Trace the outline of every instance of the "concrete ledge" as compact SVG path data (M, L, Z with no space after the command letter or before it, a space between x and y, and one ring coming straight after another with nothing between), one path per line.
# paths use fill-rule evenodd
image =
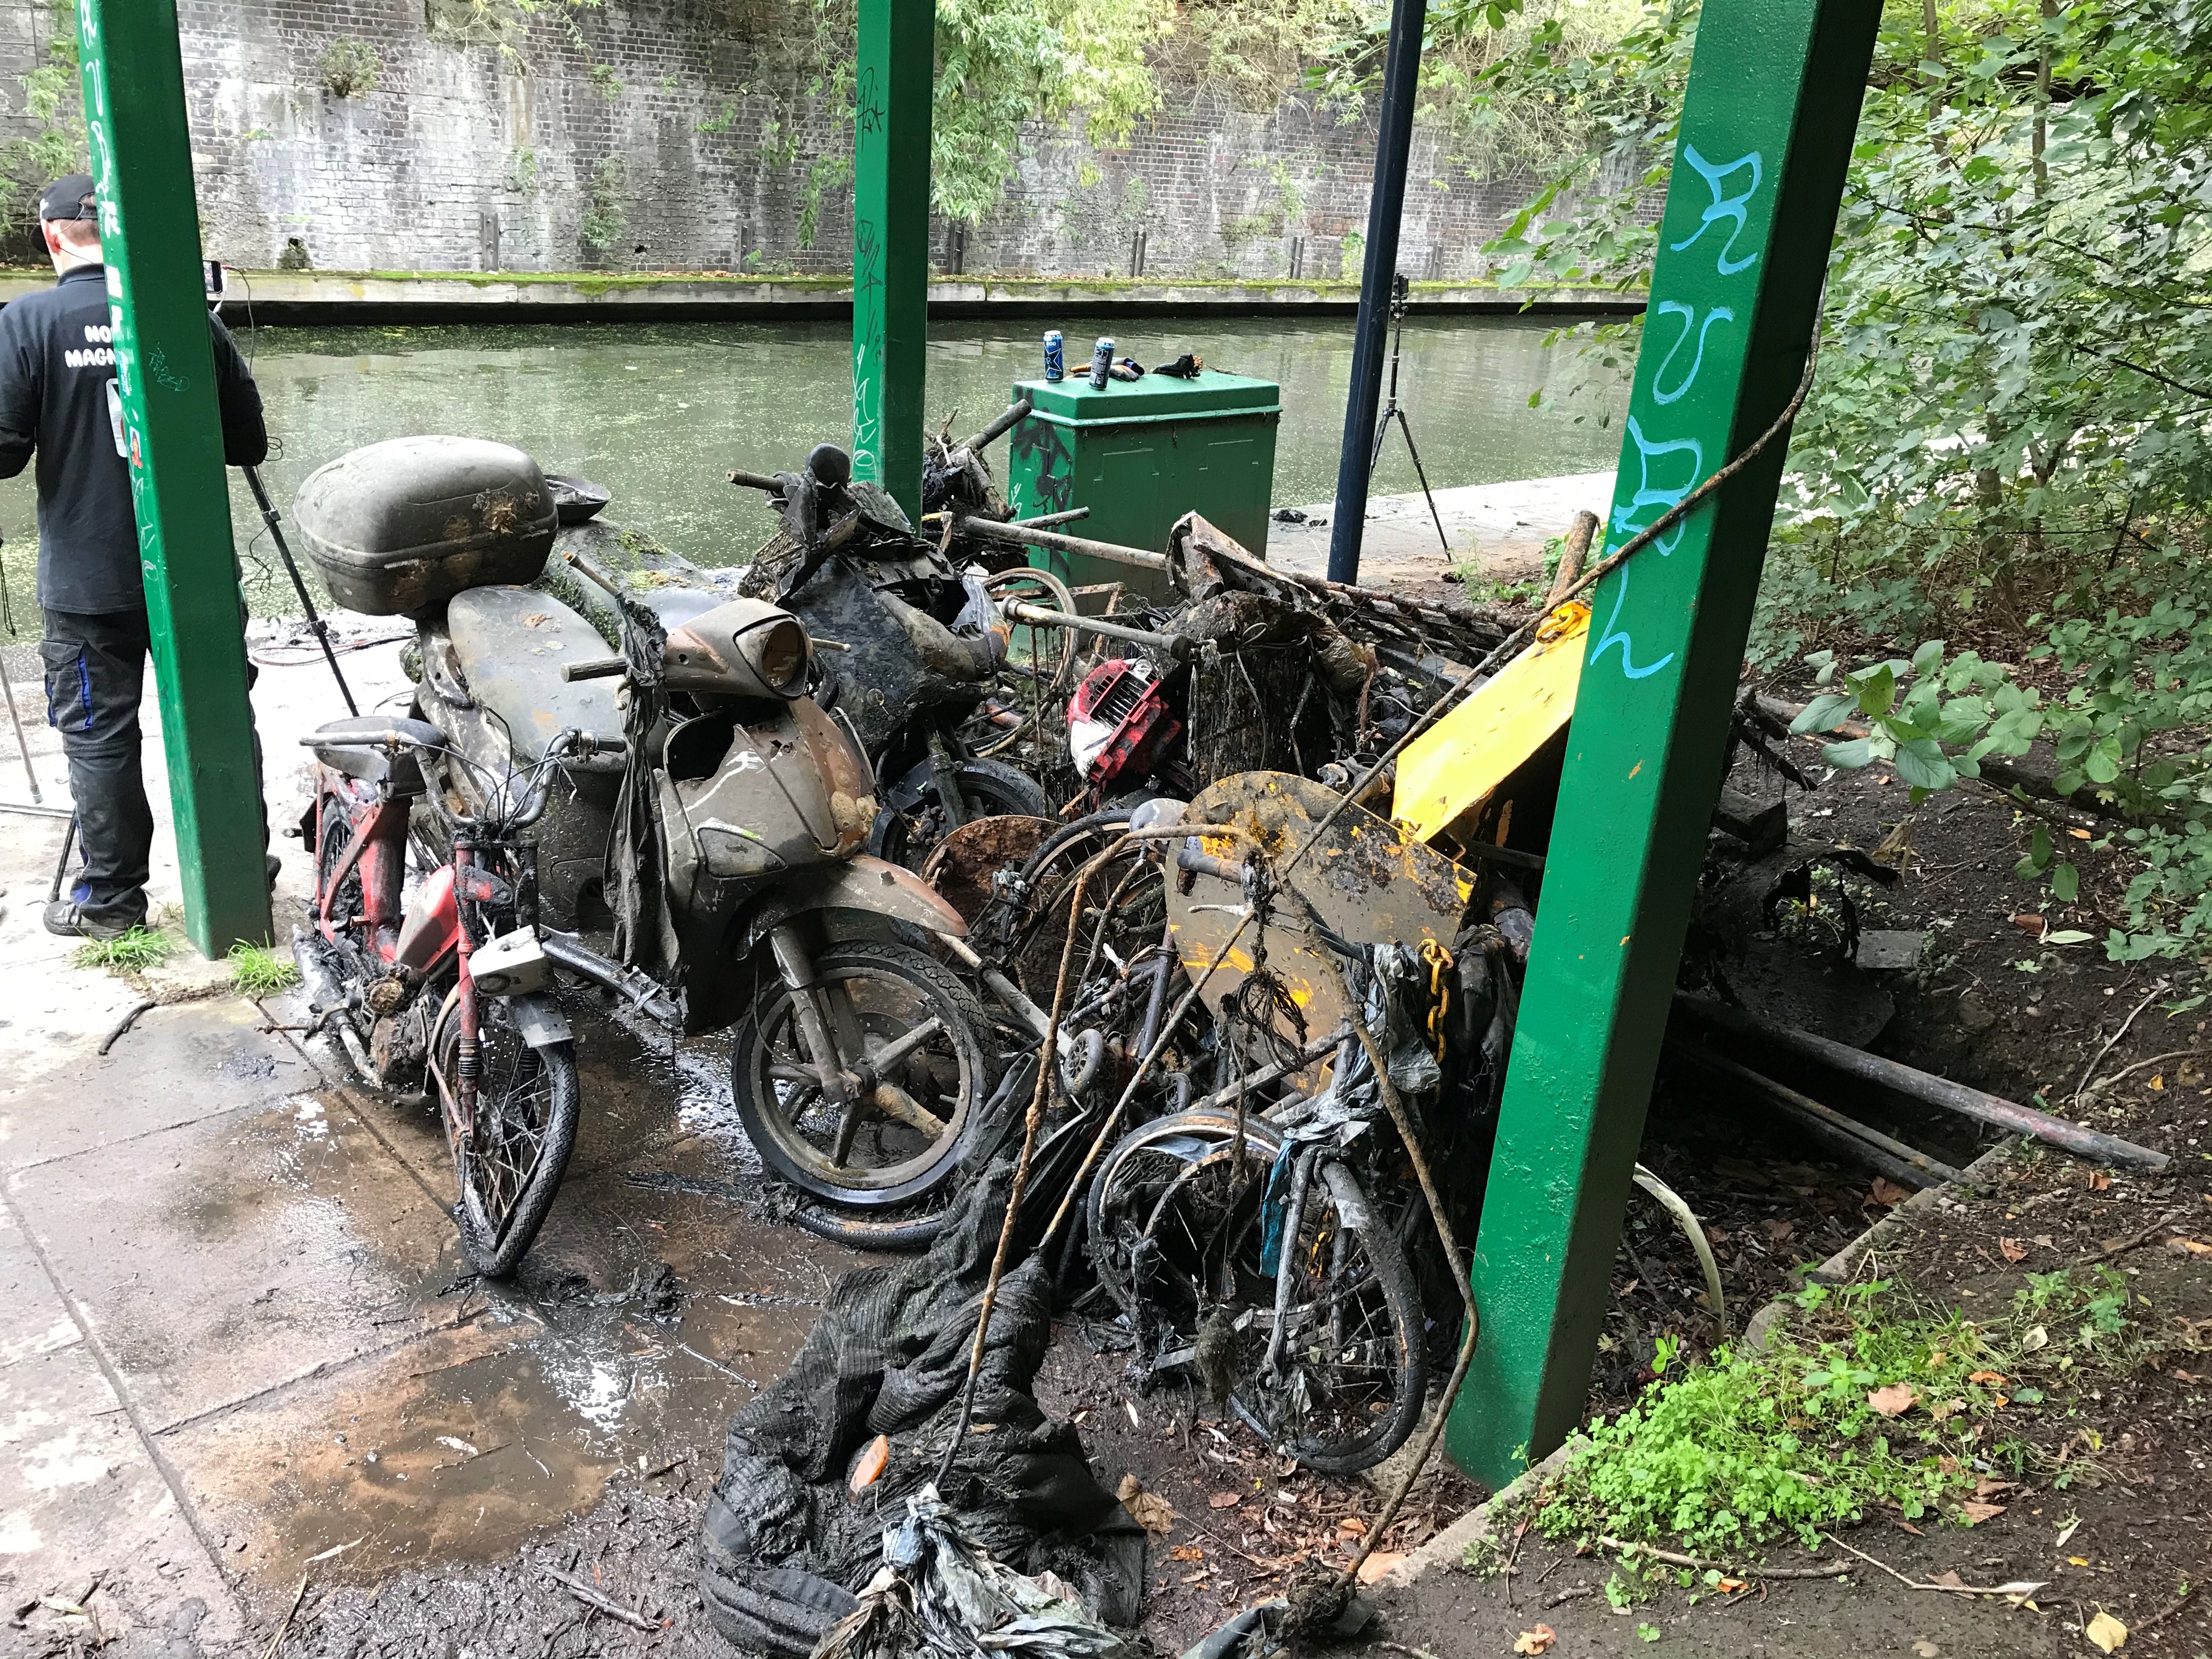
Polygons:
M641 320L848 318L853 297L849 276L763 276L723 273L237 271L224 304L225 319L245 317L249 302L256 320L270 323ZM1357 308L1357 283L1207 279L943 276L929 285L931 314L945 318L1108 311L1258 315L1350 314ZM1414 283L1413 309L1431 314L1636 315L1644 297L1596 289L1505 289L1485 283ZM0 271L0 303L52 283L47 272Z

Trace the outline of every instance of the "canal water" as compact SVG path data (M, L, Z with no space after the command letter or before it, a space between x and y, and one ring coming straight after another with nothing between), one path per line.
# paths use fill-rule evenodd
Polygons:
M848 440L850 387L846 325L822 322L236 329L252 359L279 449L263 472L281 511L309 471L348 449L388 437L435 433L498 439L529 450L547 471L580 474L612 490L609 517L647 531L702 564L744 562L770 527L757 497L724 481L732 466L763 471L793 466L815 442ZM1573 347L1547 345L1548 323L1471 317L1408 321L1399 387L1431 484L1440 488L1596 470L1615 460L1625 385L1531 408L1532 393L1559 393L1587 372ZM1211 367L1279 381L1283 407L1273 495L1277 505L1305 505L1333 498L1350 368L1352 319L1183 319L1150 321L1133 334L1103 316L1062 318L1072 368L1099 332L1115 332L1121 352L1151 366L1194 351ZM1012 382L1041 373L1040 324L991 318L934 324L928 356L928 410L970 432L1005 406ZM256 611L296 611L240 474L233 472L234 520ZM0 483L0 534L6 538L9 583L23 627L35 532L29 473ZM1379 495L1418 488L1401 434L1391 434L1373 485Z

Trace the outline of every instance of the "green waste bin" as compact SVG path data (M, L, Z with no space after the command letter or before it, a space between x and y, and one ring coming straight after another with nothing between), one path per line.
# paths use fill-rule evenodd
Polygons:
M1012 400L1030 399L1034 410L1011 431L1009 497L1019 518L1088 507L1089 517L1060 527L1067 533L1162 552L1173 523L1194 509L1258 557L1265 556L1280 391L1273 382L1206 369L1190 380L1155 374L1095 391L1086 377L1018 382ZM1031 560L1074 585L1121 581L1135 591L1163 598L1170 592L1163 574L1060 551L1031 550Z

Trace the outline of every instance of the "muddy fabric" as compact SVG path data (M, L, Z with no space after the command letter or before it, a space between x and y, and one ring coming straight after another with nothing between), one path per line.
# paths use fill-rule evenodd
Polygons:
M1000 1231L1013 1160L1004 1157L976 1179L927 1255L897 1265L862 1268L840 1278L816 1327L787 1373L732 1419L721 1476L706 1511L700 1587L717 1629L743 1650L796 1659L860 1605L856 1598L883 1563L883 1535L935 1476L967 1368L976 1310ZM1052 1292L1043 1262L1030 1258L1006 1273L992 1319L970 1432L943 1491L944 1522L998 1561L1025 1574L1052 1571L1074 1586L1091 1612L1114 1624L1134 1623L1142 1588L1143 1533L1091 1470L1074 1427L1048 1419L1030 1392L1049 1340ZM850 1466L878 1434L890 1437L890 1459L881 1477L855 1497L846 1484ZM1013 1259L1024 1256L1051 1205L1026 1203ZM1040 1153L1036 1193L1054 1193L1048 1158Z
M883 1565L861 1593L857 1610L825 1636L816 1650L816 1659L908 1659L923 1653L950 1659L988 1659L1006 1652L1048 1659L1138 1659L1139 1647L1089 1615L1073 1589L1049 1571L1035 1577L1015 1573L951 1523L933 1486L907 1499L905 1519L882 1534Z

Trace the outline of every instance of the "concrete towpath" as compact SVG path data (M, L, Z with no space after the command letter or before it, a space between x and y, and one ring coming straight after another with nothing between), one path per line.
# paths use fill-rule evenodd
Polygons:
M231 991L227 969L191 957L132 980L75 964L72 943L43 933L40 916L62 825L0 815L0 1620L14 1620L0 1651L144 1653L170 1659L264 1650L302 1583L372 1584L407 1566L503 1559L626 1484L712 1479L728 1414L788 1363L834 1275L856 1259L769 1216L757 1163L727 1103L726 1043L668 1047L574 1006L586 1115L580 1143L548 1226L514 1282L493 1286L469 1278L453 1245L447 1156L434 1115L375 1096L295 1036L301 1013L291 995L257 1003ZM306 798L300 732L343 712L319 659L264 667L256 696L275 823L295 822ZM36 684L14 676L48 799L64 794L60 759ZM365 709L400 686L394 645L345 657ZM288 938L308 878L299 842L280 839L279 933ZM162 822L156 908L177 896L158 740L150 741L148 782ZM6 753L0 795L22 799L21 765ZM306 654L257 636L264 659Z
M1503 584L1540 579L1547 541L1565 535L1579 511L1589 510L1602 518L1609 505L1615 474L1603 471L1438 489L1433 494L1449 550L1441 544L1427 500L1419 493L1374 497L1368 502L1359 576L1363 585L1388 587L1408 581L1437 581L1455 567L1477 567L1484 577ZM1326 575L1334 504L1320 503L1300 508L1279 508L1269 529L1268 561L1301 574ZM1302 520L1285 520L1284 514L1302 514Z

